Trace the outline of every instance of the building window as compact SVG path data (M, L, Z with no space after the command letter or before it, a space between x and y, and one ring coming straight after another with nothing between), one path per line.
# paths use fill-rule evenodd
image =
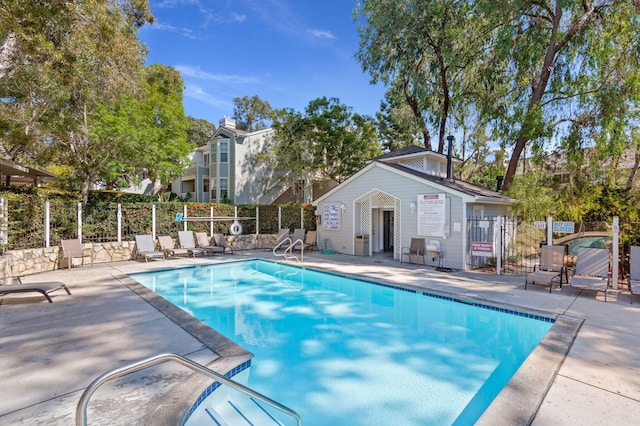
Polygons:
M210 186L209 178L204 178L203 181L203 191L204 193L208 193L209 191L209 184Z
M219 148L220 162L221 163L227 163L228 161L228 151L229 147L228 142L224 141L225 142L220 142Z
M220 200L224 201L225 200L229 199L228 192L228 179L224 178L220 178L219 185L220 183Z
M209 167L210 161L210 156L207 152L207 154L204 154L204 167Z

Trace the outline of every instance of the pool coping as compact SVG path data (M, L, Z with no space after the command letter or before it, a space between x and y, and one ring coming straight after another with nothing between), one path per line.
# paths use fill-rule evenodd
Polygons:
M317 267L303 266L255 257L227 261L223 263L245 262L258 260L346 277L368 283L413 292L420 295L440 297L456 302L475 305L483 308L503 310L512 314L523 313L529 316L540 317L553 320L552 326L539 343L477 421L477 425L514 424L531 424L545 396L553 383L583 324L585 319L483 299L475 295L423 288L418 286L393 283L377 278L375 280L358 275L327 270ZM125 274L114 276L117 279L202 343L209 349L221 357L207 366L224 374L252 359L253 354L133 279ZM172 408L180 413L181 422L203 391L191 392L194 396L192 402Z

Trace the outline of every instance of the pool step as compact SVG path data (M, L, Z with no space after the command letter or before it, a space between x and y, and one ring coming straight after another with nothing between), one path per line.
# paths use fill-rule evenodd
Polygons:
M284 424L268 413L260 403L253 398L241 396L232 400L226 398L218 403L215 407L207 407L200 411L199 415L192 415L188 424L213 424L219 426L283 426Z

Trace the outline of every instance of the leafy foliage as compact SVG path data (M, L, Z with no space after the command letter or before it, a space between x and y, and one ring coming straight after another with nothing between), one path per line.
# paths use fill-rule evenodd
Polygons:
M269 127L268 123L272 119L273 110L268 101L263 100L256 95L250 97L246 96L233 98L234 106L233 117L236 121L236 128L244 131L251 132Z

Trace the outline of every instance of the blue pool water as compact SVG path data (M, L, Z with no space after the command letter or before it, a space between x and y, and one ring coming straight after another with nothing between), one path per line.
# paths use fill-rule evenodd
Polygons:
M387 286L265 261L253 260L131 275L134 279L188 312L253 353L248 386L299 412L305 425L416 425L473 424L551 327L551 321L456 302L441 297L424 295Z

